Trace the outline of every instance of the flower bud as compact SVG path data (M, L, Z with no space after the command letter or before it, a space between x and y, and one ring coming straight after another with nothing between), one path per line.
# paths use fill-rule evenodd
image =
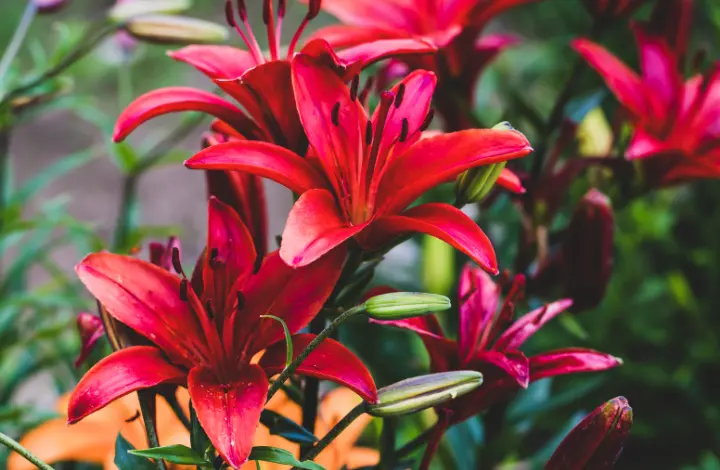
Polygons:
M406 379L378 390L378 401L373 404L369 404L367 412L373 416L384 417L399 416L412 413L442 404L474 390L482 384L483 378L482 373L475 371L451 371L420 376Z
M227 39L228 35L227 29L219 24L194 18L164 15L147 15L130 19L125 26L126 30L135 38L153 43L172 44L218 43Z
M77 326L81 341L81 351L74 364L78 368L87 358L89 356L98 340L106 333L101 318L90 313L83 312L78 314L77 319Z
M134 17L147 15L180 13L192 7L192 0L119 0L108 12L109 19L117 23L122 23L127 21Z
M616 461L629 434L632 424L632 410L627 401L624 397L616 397L597 408L572 429L558 447L545 466L545 470L604 470L611 469Z
M596 307L602 301L612 271L614 227L614 215L609 198L596 189L591 189L581 200L570 221L562 247L563 270L565 277L565 295L573 299L575 310L579 311Z
M60 9L65 6L68 2L68 0L32 0L39 13L52 13Z
M365 311L367 315L376 320L398 320L425 315L436 312L445 311L451 307L450 299L441 295L422 293L400 292L393 292L374 296L365 302Z

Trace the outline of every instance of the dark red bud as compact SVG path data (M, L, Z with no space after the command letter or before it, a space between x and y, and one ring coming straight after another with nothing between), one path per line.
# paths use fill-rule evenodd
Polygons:
M78 368L87 358L89 356L98 340L105 334L105 331L102 320L98 316L84 312L77 315L77 328L79 332L81 340L81 351L74 364Z

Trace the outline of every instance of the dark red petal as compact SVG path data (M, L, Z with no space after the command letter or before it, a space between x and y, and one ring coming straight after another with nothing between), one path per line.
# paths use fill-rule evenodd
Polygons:
M585 372L600 371L616 367L622 364L622 360L609 354L589 349L577 348L566 348L540 354L530 358L530 380L535 381L543 378L561 375Z
M467 266L463 273L463 279L472 278L467 282L473 286L469 287L461 285L460 314L459 319L458 336L460 360L464 362L470 359L474 354L483 331L489 327L498 307L500 289L488 274L482 270ZM462 293L463 287L468 289L466 295Z
M301 364L297 370L298 374L331 381L345 386L354 391L365 400L371 403L377 402L377 390L373 378L363 363L348 349L340 343L331 339L325 339ZM286 352L286 346L284 341L280 341L267 349L259 363L269 376L279 373L285 368ZM302 334L293 336L293 355L295 359L316 336L311 334Z
M368 224L350 225L339 211L335 198L329 191L322 189L315 189L306 192L301 196L290 211L282 237L280 256L289 265L295 267L305 266L315 261L364 229Z
M527 357L519 351L507 351L503 352L493 351L481 351L473 358L473 362L480 361L493 365L500 369L517 383L520 387L527 388L529 384L531 376L531 364Z
M68 407L68 422L71 424L104 407L113 401L131 392L165 383L183 384L186 372L170 364L157 348L150 346L133 346L113 353L100 361L85 374L71 394Z
M377 197L378 210L390 214L402 210L426 191L440 184L450 180L469 168L508 160L525 156L533 151L524 135L516 131L477 129L451 133L423 139L413 145L402 155L393 160L381 180Z
M139 97L124 109L118 118L113 135L113 141L118 142L124 140L133 130L146 121L158 116L170 113L186 111L197 111L210 114L225 122L244 135L250 135L256 132L257 126L237 107L225 100L209 92L189 87L169 87L151 91Z
M180 299L180 279L167 271L150 263L130 257L108 253L98 253L89 255L77 265L76 270L81 281L113 317L152 341L175 362L191 366L208 358L210 354L206 339L203 333L203 327L187 302Z
M214 446L227 463L237 469L246 462L252 448L253 441L268 390L268 379L260 366L247 364L240 366L234 377L224 381L218 379L213 370L203 367L197 367L191 370L188 379L188 390L199 421Z
M98 340L105 334L105 330L101 318L90 313L83 312L78 314L77 319L77 325L81 340L81 351L74 363L76 368L80 366L87 358L92 351Z
M252 141L233 141L227 143L217 144L200 151L185 162L186 167L194 169L242 171L267 178L277 182L297 193L302 193L311 189L325 187L327 184L322 176L302 157L282 147L271 143Z
M372 222L370 236L363 242L370 247L382 246L400 235L415 232L425 233L442 240L468 255L474 261L489 272L496 274L498 271L495 253L490 241L480 228L462 211L447 204L439 203L428 203L407 210L398 215L390 215L379 218Z
M572 305L572 300L568 299L564 299L546 305L530 312L520 318L516 321L499 337L494 346L495 350L517 349L531 336L549 321L567 309Z
M221 45L191 45L178 50L168 52L168 56L176 60L184 62L194 67L207 76L212 79L231 79L239 77L244 74L247 70L257 65L251 53L234 47Z

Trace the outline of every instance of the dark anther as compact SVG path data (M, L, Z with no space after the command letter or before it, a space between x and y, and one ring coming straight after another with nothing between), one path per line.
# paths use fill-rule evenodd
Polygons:
M403 142L407 139L409 130L409 126L407 118L403 118L401 125L401 129L399 137L399 142Z
M406 87L404 83L403 83L398 86L398 90L396 95L394 104L396 109L400 107L402 103L404 96Z
M139 410L136 410L136 413L131 417L125 420L126 423L131 423L138 419L141 415Z
M211 321L215 316L212 301L208 299L205 304L205 309L208 316Z
M186 279L182 279L180 285L179 296L182 301L187 301L188 299L188 280Z
M245 0L237 0L237 5L240 18L243 22L247 19L247 11L246 7Z
M310 0L309 3L307 17L306 15L307 20L311 20L315 18L319 13L321 6L321 0Z
M365 136L365 144L369 146L372 142L373 134L373 130L372 123L373 122L369 121L366 123Z
M267 25L270 23L270 10L271 4L273 0L264 0L263 5L263 12L262 16L264 24Z
M434 115L434 111L435 110L431 109L430 110L422 124L420 128L420 131L425 131L431 125Z
M238 290L236 294L237 298L237 304L236 309L239 311L243 309L245 304L245 297L242 291Z
M332 122L335 126L339 126L339 118L340 104L338 101L334 106L331 113L331 118Z
M276 243L279 249L280 245L281 247L282 241L282 236L280 235L276 235L275 238Z
M233 9L232 0L227 0L225 6L225 11L226 21L230 27L237 27L237 24L234 15Z
M358 95L359 81L359 75L355 75L352 80L350 88L350 97L352 101L356 100Z
M181 264L179 248L177 247L172 247L171 257L172 259L172 265L177 274L182 274L183 272L182 266Z
M278 17L280 18L284 18L286 10L286 0L279 0L278 3Z
M217 260L219 253L218 248L212 248L210 252L209 261L209 267L214 268L217 262Z

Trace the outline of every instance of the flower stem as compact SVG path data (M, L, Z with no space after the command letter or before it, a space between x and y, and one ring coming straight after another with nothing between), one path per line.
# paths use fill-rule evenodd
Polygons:
M3 251L2 243L4 227L3 222L6 218L4 213L6 209L6 194L8 192L6 185L8 182L9 164L10 157L9 153L10 137L10 123L5 123L3 116L0 116L0 255ZM0 256L0 281L3 267Z
M397 461L410 454L422 447L428 440L432 436L434 429L433 427L427 429L410 441L400 448L395 451L393 456L393 460Z
M354 408L333 427L321 440L306 453L302 455L302 460L311 460L316 457L356 419L367 411L366 410L364 401Z
M310 342L306 348L294 359L290 365L283 370L278 378L274 381L269 390L267 400L269 401L282 386L285 382L296 370L302 363L322 341L329 337L338 327L341 324L350 318L360 313L365 309L364 305L358 305L344 312L336 318Z
M141 390L137 392L138 394L140 408L144 423L149 446L151 448L160 447L155 421L156 413L156 393L152 390ZM158 470L167 470L167 467L163 459L157 459L156 463Z
M26 36L28 30L37 12L37 8L33 0L29 0L26 5L25 9L11 40L0 61L0 90L2 90L6 76L11 64L15 58Z
M8 436L1 432L0 433L0 443L8 447L13 450L19 454L34 465L40 469L45 470L55 470L51 466L45 463L17 442Z

